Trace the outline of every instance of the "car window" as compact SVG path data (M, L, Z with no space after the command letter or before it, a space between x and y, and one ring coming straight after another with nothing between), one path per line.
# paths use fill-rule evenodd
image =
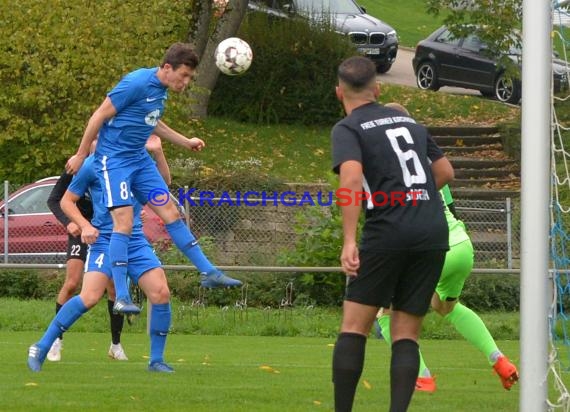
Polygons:
M462 48L475 52L479 52L481 50L483 43L477 36L473 35L470 35L464 39L462 46Z
M43 186L38 186L25 191L19 194L14 198L9 200L9 204L10 214L20 214L43 213L51 213L47 205L47 200L54 185L45 185Z
M438 42L455 46L459 45L461 39L459 38L454 37L454 35L448 30L444 30L440 35L439 34L435 40L437 42Z

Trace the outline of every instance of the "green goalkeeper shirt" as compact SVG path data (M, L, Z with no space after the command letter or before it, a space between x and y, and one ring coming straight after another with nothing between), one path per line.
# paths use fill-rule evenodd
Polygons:
M453 199L448 185L446 185L440 190L440 194L443 200L444 206L444 210L449 230L449 246L451 247L465 241L470 239L465 226L463 222L455 217L451 212L448 207L449 204L453 203Z

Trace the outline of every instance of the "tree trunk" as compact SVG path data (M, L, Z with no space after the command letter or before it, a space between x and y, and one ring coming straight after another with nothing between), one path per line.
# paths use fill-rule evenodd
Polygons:
M217 20L212 33L210 33L210 23L212 19L212 0L197 0L195 4L197 9L197 18L193 22L189 35L189 42L194 44L197 52L201 57L200 63L197 69L197 76L193 86L189 91L192 100L190 111L192 118L207 118L207 109L211 93L216 83L220 73L215 64L214 53L217 46L222 40L236 35L247 10L248 0L230 0L222 14Z

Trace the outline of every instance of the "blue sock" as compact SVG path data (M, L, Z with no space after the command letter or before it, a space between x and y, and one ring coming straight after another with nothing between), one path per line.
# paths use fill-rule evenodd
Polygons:
M197 268L200 273L208 273L216 269L215 268L202 251L191 231L182 220L178 220L165 226L173 241L178 248Z
M129 241L130 236L122 233L114 232L111 235L109 246L109 255L111 263L111 270L116 293L116 300L123 300L130 301L130 297L127 284L128 251Z
M150 330L150 363L159 362L163 362L165 358L163 358L167 336L171 322L171 307L169 302L164 304L153 304L151 309Z
M47 353L56 339L62 333L68 330L73 324L77 320L88 310L79 296L75 296L63 305L51 322L43 336L37 344L44 353Z

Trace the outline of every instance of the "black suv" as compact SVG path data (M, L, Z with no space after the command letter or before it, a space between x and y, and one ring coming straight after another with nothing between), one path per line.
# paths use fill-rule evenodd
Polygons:
M441 86L453 86L479 90L483 96L493 97L502 102L515 104L519 102L522 94L520 77L515 73L514 77L507 74L504 67L499 63L499 56L491 51L488 46L481 41L474 32L463 38L454 36L444 25L417 44L413 61L413 66L417 84L420 89L437 91ZM566 62L553 57L552 61L553 81L553 87L555 93L568 89ZM522 52L519 48L512 47L507 56L520 68Z
M347 35L358 51L375 62L378 73L386 73L395 61L398 49L398 40L396 31L390 26L382 21L366 13L365 9L352 0L250 0L249 9L265 12L273 16L287 18L293 16L301 16L316 21L322 21L323 14L330 14L335 28L339 33Z

